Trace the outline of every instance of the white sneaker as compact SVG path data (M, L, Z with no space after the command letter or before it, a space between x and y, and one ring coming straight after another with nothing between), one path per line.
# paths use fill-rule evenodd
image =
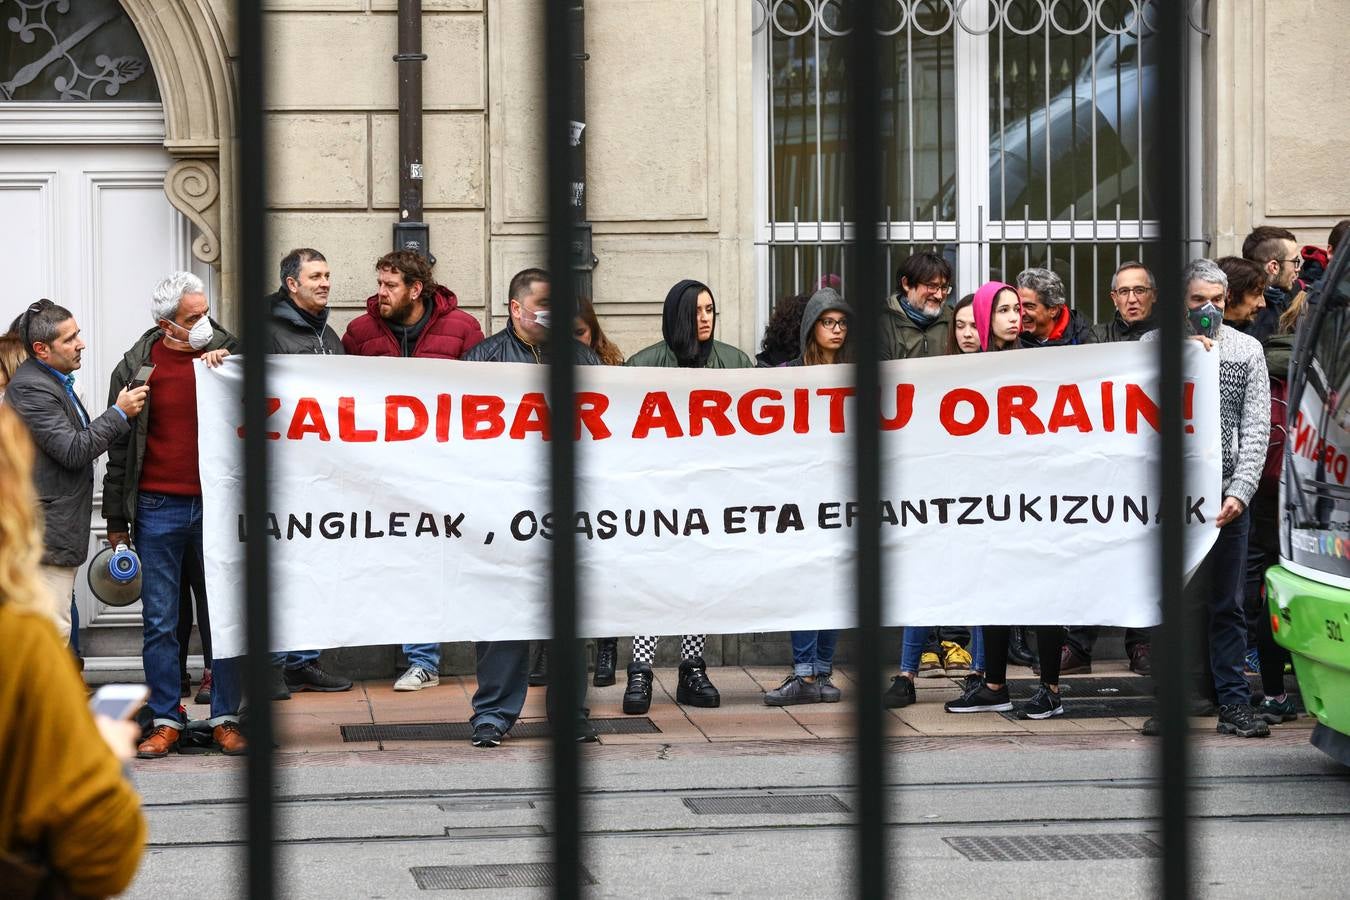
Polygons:
M438 686L440 682L438 673L428 671L418 666L410 666L406 672L396 680L393 686L394 691L417 691L427 687Z

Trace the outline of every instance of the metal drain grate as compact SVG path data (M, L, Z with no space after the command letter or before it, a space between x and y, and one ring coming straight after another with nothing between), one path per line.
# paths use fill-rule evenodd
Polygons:
M1060 691L1065 698L1128 698L1151 697L1155 694L1152 678L1141 676L1125 676L1121 677L1068 677L1060 679ZM1039 685L1039 679L1013 679L1007 682L1012 699L1030 699Z
M1117 700L1081 699L1065 694L1065 718L1149 717L1156 713L1156 702L1151 698L1128 698ZM1021 714L1018 709L999 713L1005 718L1011 720L1020 720Z
M770 796L739 795L684 798L684 805L696 815L773 815L825 813L850 813L850 808L833 795L774 795Z
M344 742L409 741L447 741L468 740L473 733L469 723L451 723L405 723L340 725L340 732ZM647 717L625 717L618 718L599 718L590 720L598 735L647 734L660 733L660 729ZM548 722L521 722L511 729L510 735L515 738L549 737L550 732Z
M424 890L462 890L507 888L552 887L554 883L554 867L548 863L518 863L514 864L498 864L412 867L410 871L419 889ZM595 881L584 867L580 867L580 880L582 884L593 885Z
M964 837L944 837L943 841L972 861L991 862L1129 859L1155 858L1161 856L1161 848L1146 836L1135 834L1111 833L1090 834Z

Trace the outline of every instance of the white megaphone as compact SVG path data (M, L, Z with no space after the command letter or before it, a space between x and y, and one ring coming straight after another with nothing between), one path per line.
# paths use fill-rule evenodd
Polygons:
M95 598L108 606L123 607L133 604L140 598L142 582L140 561L136 553L125 544L119 544L115 547L108 547L99 552L90 563L88 569L88 584Z

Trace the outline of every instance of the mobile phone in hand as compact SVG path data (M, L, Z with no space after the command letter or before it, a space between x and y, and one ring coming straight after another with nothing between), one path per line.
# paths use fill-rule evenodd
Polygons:
M128 385L128 388L136 388L141 386L147 384L156 366L147 363L141 366L132 380Z
M145 685L131 684L109 684L99 687L90 701L91 711L96 715L102 715L117 721L130 719L149 697L149 691Z

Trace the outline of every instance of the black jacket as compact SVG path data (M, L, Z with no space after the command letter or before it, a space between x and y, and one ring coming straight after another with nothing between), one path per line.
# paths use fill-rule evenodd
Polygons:
M102 512L110 532L126 532L135 518L140 479L152 406L153 385L142 412L131 422L130 429L109 446L103 493ZM141 366L150 360L151 348L163 335L159 328L153 328L142 335L115 368L110 381L109 405L113 404L118 393L130 381ZM212 319L213 339L201 352L225 348L232 353L238 350L237 340Z
M507 327L477 344L461 358L465 361L508 362L544 364L548 362L546 346L536 347L525 342L516 333L509 322ZM600 359L589 347L574 340L573 345L576 365L602 365Z
M342 355L345 351L340 338L326 322L330 311L326 306L319 315L322 323L317 329L306 321L284 292L280 291L267 298L271 305L272 321L272 344L270 352L278 354Z
M32 357L19 366L5 391L5 401L23 420L35 445L34 479L44 531L44 565L74 567L85 563L88 553L93 494L93 463L116 439L128 433L131 426L119 410L111 407L97 417L85 415L89 422L87 428L79 415L83 407L75 399L74 404L55 374Z
M1106 343L1138 341L1144 334L1156 328L1156 323L1151 315L1147 318L1135 324L1129 324L1124 321L1119 312L1115 312L1112 321L1091 325L1086 343Z
M1033 348L1075 345L1091 343L1090 334L1090 327L1085 317L1079 315L1075 309L1068 308L1069 320L1064 331L1059 337L1042 341L1025 332L1021 335L1020 342L1024 348Z

